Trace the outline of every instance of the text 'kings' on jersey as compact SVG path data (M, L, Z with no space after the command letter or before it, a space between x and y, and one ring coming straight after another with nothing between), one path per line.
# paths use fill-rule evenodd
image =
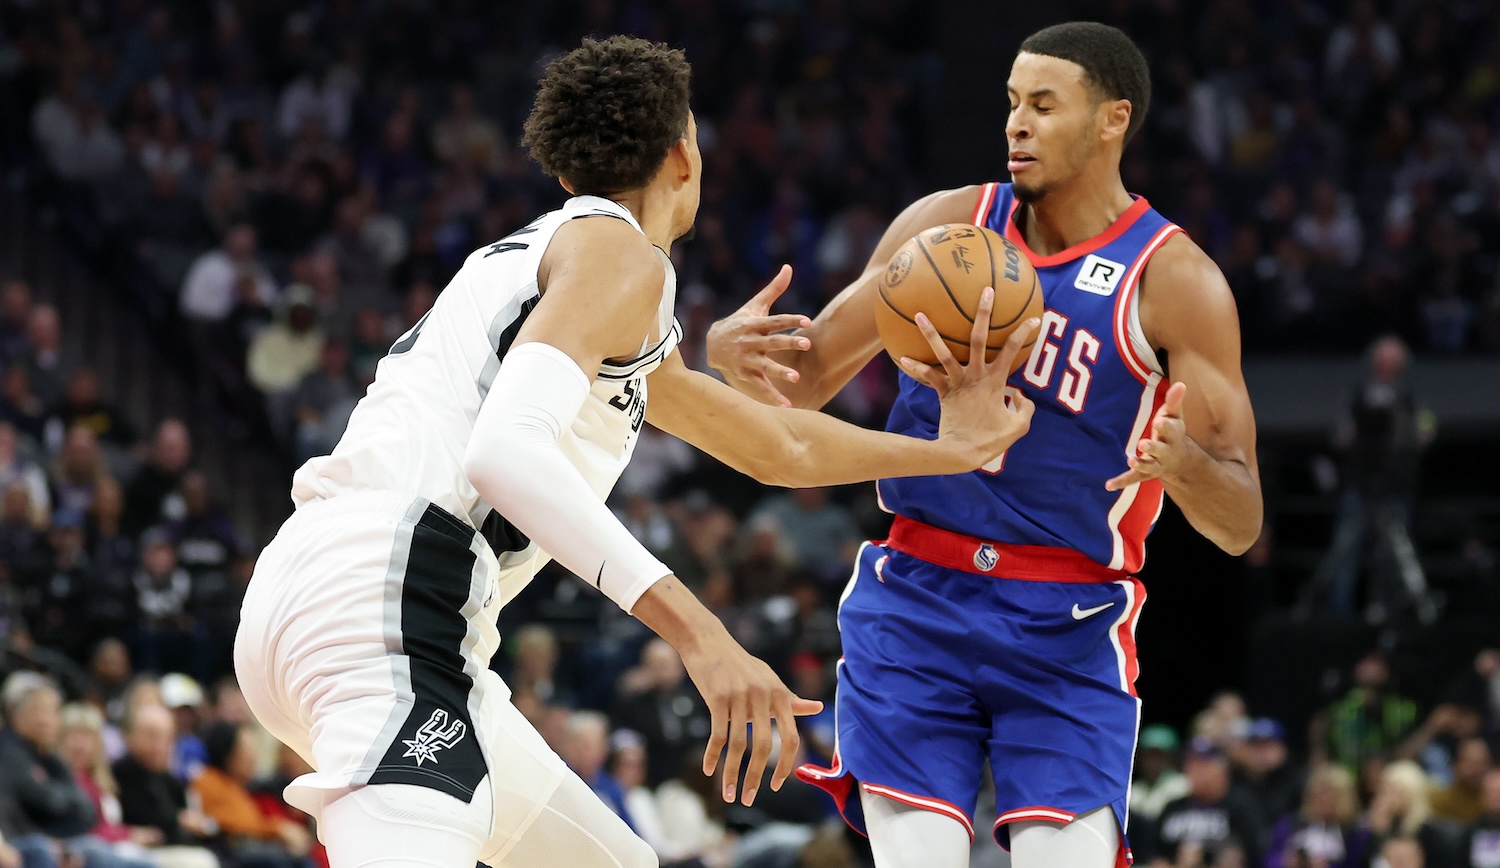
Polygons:
M1139 323L1138 288L1147 260L1173 234L1180 231L1139 197L1103 234L1052 256L1033 255L1013 219L1017 204L1010 184L991 183L984 186L972 222L1002 234L1026 252L1038 275L1046 308L1029 362L1010 378L1008 389L1023 393L1037 406L1029 431L1008 452L979 471L961 475L880 480L877 489L885 509L931 525L996 542L1070 548L1112 569L1134 572L1143 564L1145 539L1159 514L1163 497L1161 482L1152 479L1117 492L1106 491L1104 482L1125 471L1169 385ZM938 435L939 401L935 392L903 374L887 428L893 432L932 439Z

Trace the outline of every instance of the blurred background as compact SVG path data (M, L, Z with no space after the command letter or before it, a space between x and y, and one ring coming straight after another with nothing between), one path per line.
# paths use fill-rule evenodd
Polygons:
M1266 499L1266 532L1248 556L1231 560L1196 535L1169 504L1151 540L1140 639L1144 717L1130 832L1138 863L1177 866L1500 866L1500 572L1500 7L1490 0L1059 0L1046 4L884 0L216 0L0 0L0 676L0 865L299 865L323 859L304 821L278 799L300 762L256 732L229 674L238 603L258 550L289 512L290 470L331 447L392 340L423 314L470 250L507 234L564 197L516 146L542 65L585 35L630 32L683 47L690 61L706 178L696 238L675 246L685 361L704 368L703 333L789 262L796 274L781 309L813 313L860 270L888 220L913 199L939 187L1003 179L1006 70L1022 37L1054 21L1092 18L1125 28L1152 62L1151 116L1125 155L1124 178L1218 260L1238 298ZM577 580L552 567L501 616L506 642L495 662L540 732L671 864L852 867L869 858L820 793L797 783L747 809L722 806L697 768L709 720L673 652ZM802 695L830 699L839 644L833 609L857 543L886 531L870 488L770 491L648 428L612 502L623 520ZM893 395L895 371L881 356L829 408L842 417L878 428ZM827 758L833 726L830 713L804 723L810 759ZM981 834L974 863L1003 866L1006 857Z

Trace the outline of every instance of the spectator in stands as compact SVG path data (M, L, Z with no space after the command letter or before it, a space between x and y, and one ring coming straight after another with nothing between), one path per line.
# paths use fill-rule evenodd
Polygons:
M1308 778L1299 812L1280 817L1272 830L1264 868L1296 868L1303 865L1317 864L1330 868L1361 868L1366 865L1370 854L1371 832L1359 824L1359 803L1353 775L1341 766L1331 764L1315 769Z
M697 692L686 679L686 672L676 651L664 641L654 638L642 649L640 665L621 679L619 704L612 715L618 726L640 733L645 741L648 760L647 783L654 787L679 773L683 754L691 747L707 740L710 730L710 721L706 706Z
M206 677L212 673L231 670L233 640L242 595L237 590L233 570L237 561L251 554L252 546L223 509L211 499L207 477L200 471L192 470L183 475L181 487L185 513L182 519L167 524L166 529L175 546L178 563L190 575L191 589L188 611L204 638L203 650L208 656L196 670Z
M1189 851L1201 852L1204 864L1212 864L1222 850L1243 849L1247 865L1257 864L1265 825L1254 804L1231 790L1229 761L1223 750L1207 740L1198 739L1189 748L1184 763L1184 772L1191 787L1189 795L1168 804L1159 816L1154 857L1170 865L1184 865L1184 854Z
M124 531L124 494L119 484L112 478L101 483L96 489L87 529L88 556L94 581L86 605L87 618L96 635L119 637L127 634L135 616L135 593L132 582L138 559L136 540Z
M32 294L30 286L23 280L11 278L0 283L0 364L7 364L23 358L29 346L27 330L32 308Z
M124 162L126 154L124 145L103 116L97 103L92 98L82 97L75 103L67 122L57 130L58 135L50 141L49 160L60 178L76 182L95 182L103 180L117 172Z
M862 536L858 526L845 508L831 501L829 489L823 488L795 490L770 496L758 506L746 523L754 527L759 519L774 519L781 538L790 543L798 566L826 579L831 579L846 572Z
M89 684L86 696L89 701L104 712L106 719L118 719L123 715L126 692L134 679L127 647L121 640L112 636L106 636L97 643L90 658L88 669Z
M86 543L84 514L76 509L62 508L55 513L48 536L49 545L52 555L50 567L43 582L33 589L34 599L30 622L34 637L45 646L61 651L74 659L80 659L92 640L91 625L83 614L96 583L96 576L89 563Z
M48 420L48 433L46 438L50 451L55 451L61 444L66 432L80 426L88 428L98 441L124 449L134 446L136 441L135 429L121 409L102 400L98 375L92 368L80 366L74 370L66 385L62 401L55 407Z
M10 421L0 421L0 491L6 490L14 483L23 486L29 495L32 525L38 530L45 530L50 513L50 494L46 475L39 464L22 455L16 427Z
M1484 811L1483 796L1484 781L1492 765L1490 748L1484 738L1475 736L1465 739L1459 743L1453 765L1452 783L1431 793L1431 805L1434 816L1451 820L1467 825L1476 821Z
M569 716L564 735L564 743L559 753L571 770L583 780L600 800L634 829L634 823L627 806L625 788L606 768L609 751L610 720L603 714L592 711L576 711Z
M356 377L373 376L377 364L389 351L394 336L388 331L385 316L376 307L366 307L359 310L354 317L350 347L351 370Z
M15 481L5 488L0 506L0 562L9 567L9 578L13 588L29 590L37 586L51 566L51 554L48 549L45 530L39 530L34 526L28 488L23 482Z
M173 721L170 713L160 705L150 704L137 709L130 717L125 732L126 754L113 764L112 773L118 784L121 809L121 821L129 827L152 830L166 846L204 852L203 846L218 830L206 814L189 807L186 788L170 770L174 738Z
M257 238L254 228L247 224L238 224L225 233L221 247L201 254L190 267L181 290L180 303L185 316L197 322L220 322L229 315L235 303L237 282L242 275L254 276L259 299L269 306L276 297L276 287L265 267L256 258Z
M254 737L249 728L227 723L216 723L205 730L204 741L208 751L208 764L190 786L201 801L203 812L215 822L225 838L228 850L235 862L245 868L296 868L305 864L304 857L311 848L312 839L306 829L296 822L267 815L248 789L255 763Z
M1410 538L1410 501L1414 494L1421 452L1435 432L1430 416L1421 412L1405 376L1410 354L1398 337L1386 336L1371 347L1369 377L1356 393L1346 416L1340 421L1335 440L1344 454L1343 489L1331 547L1316 570L1302 602L1302 613L1307 614L1317 594L1328 594L1328 609L1335 614L1351 614L1357 577L1368 533L1373 532L1386 558L1380 564L1397 573L1402 589L1422 622L1430 624L1437 616L1436 606L1427 590L1425 577ZM1376 624L1394 612L1395 580L1372 583L1367 618Z
M1395 750L1416 728L1417 706L1412 700L1393 692L1389 665L1382 653L1373 650L1357 663L1353 673L1354 685L1346 696L1316 716L1311 724L1309 742L1312 746L1314 766L1326 761L1338 762L1351 771L1358 771L1367 758Z
M79 425L68 430L53 468L54 498L55 510L71 510L86 514L90 510L97 488L111 477L107 462L92 431L85 426Z
M27 349L20 361L27 373L31 389L46 408L55 405L62 396L64 385L74 365L71 355L63 349L60 319L57 309L49 304L37 304L31 310L27 332Z
M180 419L170 418L161 422L156 431L148 460L136 473L126 488L123 527L127 534L136 535L150 526L179 518L184 514L179 488L182 477L192 464L192 441L186 425Z
M189 783L199 775L208 760L208 752L204 741L200 736L200 728L205 719L204 711L205 697L201 685L190 676L180 673L168 673L160 678L158 700L173 715L176 737L171 768L184 783Z
M5 708L6 726L0 730L0 787L7 791L17 809L5 835L12 846L25 851L45 837L57 841L83 835L96 825L97 818L87 793L79 787L66 763L55 752L60 730L61 695L51 681L39 674L22 671L9 676L0 692ZM94 858L89 867L110 865L109 860Z
M1362 230L1350 203L1342 197L1333 183L1325 178L1314 184L1309 211L1298 218L1293 225L1293 236L1310 253L1315 264L1340 268L1349 268L1355 265L1361 254Z
M1483 778L1482 812L1466 831L1461 848L1461 855L1467 859L1467 868L1500 868L1500 768L1491 768Z
M567 706L574 705L573 697L557 683L556 669L559 651L555 632L542 624L529 624L516 631L509 640L514 652L514 660L507 681L515 695L530 695L544 703Z
M164 528L153 528L142 535L140 564L132 581L136 592L137 621L132 644L132 655L141 669L157 672L189 670L203 667L203 636L191 613L189 606L193 590L191 575L178 564L173 541Z
M1419 765L1407 760L1393 762L1385 769L1375 796L1365 816L1365 822L1383 852L1385 840L1393 838L1413 838L1418 841L1429 865L1439 868L1451 865L1451 857L1456 849L1457 827L1433 817L1429 799L1429 783Z
M329 338L321 347L318 367L301 379L292 397L296 423L294 439L299 460L329 453L342 435L350 414L359 398L350 371L348 346L339 338Z
M1285 739L1285 729L1279 721L1269 718L1258 718L1250 722L1240 760L1235 771L1235 783L1255 802L1262 817L1269 821L1289 814L1302 802L1305 788L1306 771L1297 763L1291 760Z
M28 367L22 363L9 365L4 374L3 388L0 392L0 419L12 424L19 434L23 435L35 445L40 445L44 436L47 406L40 396L33 391Z
M1381 846L1379 858L1375 864L1384 868L1425 868L1436 863L1427 854L1423 844L1417 839L1406 837L1396 837L1385 840Z
M161 830L150 827L130 826L124 822L118 786L104 753L102 738L103 716L95 707L79 704L70 704L62 708L60 754L72 770L79 785L89 796L99 820L89 836L91 849L104 849L116 857L119 865L134 868L217 868L217 860L208 850L181 848L161 848L166 839Z
M635 832L651 846L663 862L670 862L689 854L678 854L665 834L654 792L645 785L646 755L644 742L638 734L628 730L617 730L609 739L608 773L619 785L624 794L623 803L625 815L629 817Z
M506 146L497 124L481 115L478 111L472 89L465 84L456 84L449 89L450 112L434 125L432 135L432 149L437 158L448 165L466 161L489 173L497 173L502 170L506 156Z
M260 391L284 402L301 379L316 368L325 336L318 323L313 291L305 285L294 284L286 289L277 321L256 335L250 346L247 357L247 372L250 382Z

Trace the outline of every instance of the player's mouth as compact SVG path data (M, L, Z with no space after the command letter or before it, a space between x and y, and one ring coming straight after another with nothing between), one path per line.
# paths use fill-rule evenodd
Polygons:
M1031 166L1036 162L1036 158L1028 153L1021 151L1010 151L1007 167L1009 172L1013 175Z

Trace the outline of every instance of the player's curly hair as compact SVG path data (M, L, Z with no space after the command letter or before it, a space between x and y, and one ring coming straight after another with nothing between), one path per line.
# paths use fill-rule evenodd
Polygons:
M1089 83L1104 100L1124 99L1130 101L1132 110L1125 138L1127 143L1143 124L1149 107L1151 88L1149 65L1141 52L1129 36L1117 28L1097 22L1068 22L1047 27L1029 36L1020 46L1020 51L1067 60L1082 67Z
M681 51L634 37L618 35L601 40L586 38L581 46L550 62L540 82L534 106L524 126L522 143L547 174L566 181L577 194L609 194L643 187L657 172L673 144L688 133L690 67Z

